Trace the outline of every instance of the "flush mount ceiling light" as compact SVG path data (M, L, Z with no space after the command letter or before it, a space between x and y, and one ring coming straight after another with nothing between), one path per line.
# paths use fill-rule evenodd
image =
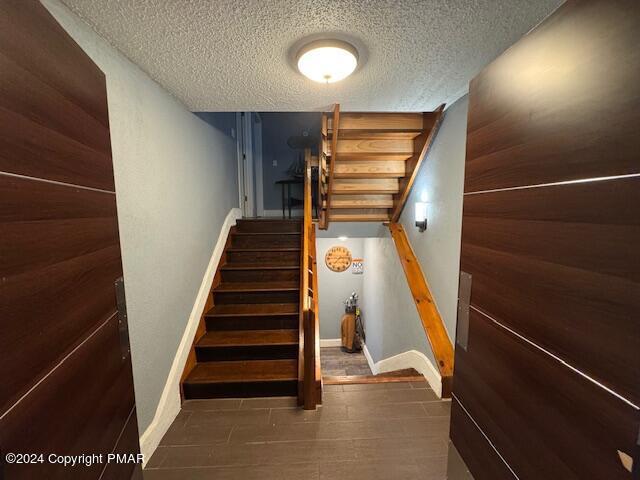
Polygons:
M358 53L355 47L348 43L340 40L318 40L307 44L297 53L297 65L300 72L311 80L322 83L333 83L341 80L349 76L356 69L358 62Z

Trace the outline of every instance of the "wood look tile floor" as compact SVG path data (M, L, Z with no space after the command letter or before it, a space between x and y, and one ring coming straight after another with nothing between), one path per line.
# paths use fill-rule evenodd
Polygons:
M440 401L425 382L324 386L324 405L313 412L296 408L296 399L292 397L241 399L199 400L187 401L144 470L144 480L197 480L208 479L231 480L298 480L302 478L312 480L383 480L442 480L446 479L450 401Z
M323 376L343 376L366 375L372 375L371 371L365 356L362 352L354 353L347 353L342 351L340 347L323 347L321 350L321 363Z

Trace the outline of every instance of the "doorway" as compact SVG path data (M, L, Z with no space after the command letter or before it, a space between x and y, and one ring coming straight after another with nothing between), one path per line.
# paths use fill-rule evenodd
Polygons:
M254 112L238 112L236 119L237 130L238 168L239 202L245 218L260 217L264 215L262 174L262 122L259 114Z

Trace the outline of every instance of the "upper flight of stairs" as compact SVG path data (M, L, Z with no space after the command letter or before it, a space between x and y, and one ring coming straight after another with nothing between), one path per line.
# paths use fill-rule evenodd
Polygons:
M213 305L205 314L205 327L194 344L196 364L182 383L185 399L227 397L297 395L299 343L299 280L301 233L302 223L295 220L259 220L241 219L231 232L221 263L212 295Z
M321 155L322 176L330 186L324 194L322 203L329 221L396 221L405 202L418 169L434 136L442 116L443 106L434 112L416 113L357 113L341 112L323 115ZM338 127L336 140L335 122ZM333 119L338 116L338 123Z

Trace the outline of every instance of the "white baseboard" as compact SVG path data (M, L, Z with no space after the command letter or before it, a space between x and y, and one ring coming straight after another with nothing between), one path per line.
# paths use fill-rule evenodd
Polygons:
M233 208L229 212L224 222L203 279L179 346L175 356L155 414L151 423L140 437L140 443L141 451L144 455L144 465L148 461L179 412L181 407L180 388L179 382L199 324L218 264L222 255L230 229L236 224L236 220L242 217L242 211L238 208Z
M262 216L265 217L278 217L282 218L282 211L281 209L275 210L266 210L266 208L263 212ZM292 209L291 212L292 217L302 217L303 215L303 210L301 209ZM285 213L287 220L288 218L288 211L289 210L285 209Z
M441 377L439 373L428 357L421 352L414 350L407 351L402 353L379 361L374 363L370 355L368 350L365 345L364 352L371 369L374 374L378 374L391 371L409 368L413 368L423 375L436 395L442 399L442 386Z
M367 344L363 344L363 352L368 363L370 369L374 375L378 374L376 365L366 345Z
M370 369L374 375L401 369L413 368L425 377L433 391L437 394L439 398L442 398L442 389L441 376L428 357L421 352L414 350L407 351L402 353L382 360L378 362L374 361L368 349L366 343L363 346L363 352ZM328 347L341 346L341 339L320 339L320 347Z

